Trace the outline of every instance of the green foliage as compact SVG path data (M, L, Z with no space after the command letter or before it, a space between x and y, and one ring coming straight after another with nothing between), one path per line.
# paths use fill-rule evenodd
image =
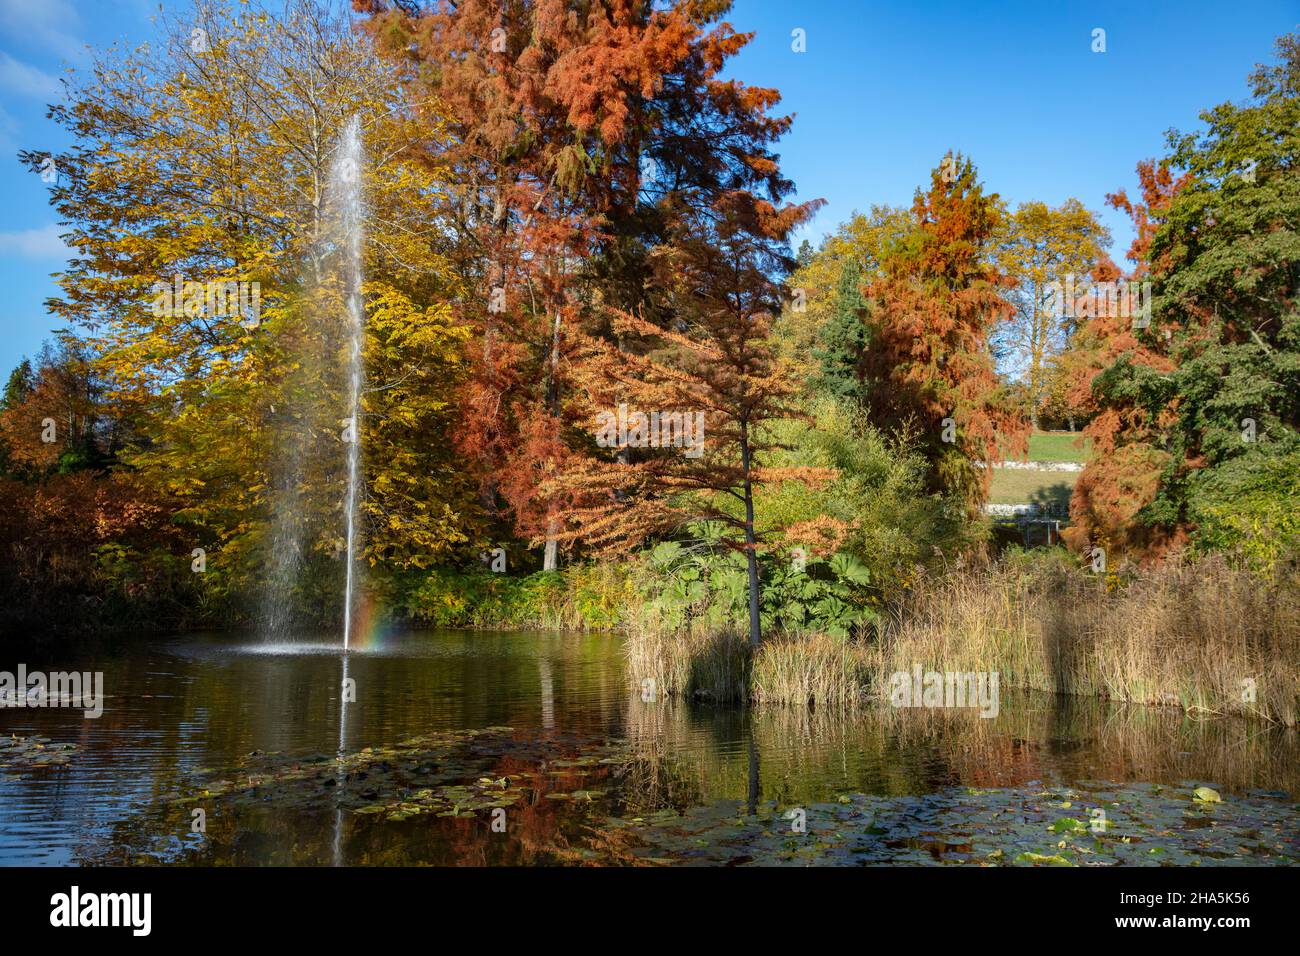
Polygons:
M773 456L775 467L797 464L836 469L839 477L820 488L792 480L760 488L756 500L771 529L780 532L787 547L809 547L816 542L802 539L801 525L831 519L846 529L837 549L854 555L868 568L878 590L888 595L910 576L916 564L929 562L937 551L947 554L984 539L984 525L968 523L959 502L926 491L926 462L907 439L887 436L867 422L864 412L845 401L821 399L812 406L808 419L780 423L775 438L786 450Z
M392 601L411 622L432 627L501 629L524 628L605 630L620 626L635 594L625 565L606 564L598 565L578 565L559 571L543 571L523 576L498 575L485 570L461 571L443 568L411 573L400 578Z
M781 350L792 362L799 376L819 388L817 381L823 370L821 352L833 352L833 345L844 342L840 333L858 334L852 325L864 326L865 310L856 315L847 314L857 306L855 292L860 294L862 283L878 273L886 248L915 228L908 210L873 204L869 213L855 213L826 237L817 250L809 255L800 254L797 271L787 281L788 288L801 291L802 310L787 309L776 327ZM858 288L846 290L846 284L856 282Z
M1002 551L999 557L1000 562L995 573L1006 578L1013 578L1019 574L1032 579L1050 578L1054 574L1066 574L1076 572L1081 566L1080 558L1063 547L1041 548L1024 548L1014 543Z
M812 354L819 364L818 372L810 384L814 390L840 398L860 402L863 396L862 385L859 375L859 366L863 352L867 346L866 301L861 291L861 270L856 258L846 258L843 264L836 291L835 308L829 319L818 329L817 344Z
M1282 455L1260 447L1255 453L1238 457L1217 469L1199 473L1191 484L1189 495L1189 516L1194 523L1193 544L1200 551L1239 551L1256 570L1272 574L1281 563L1300 560L1300 510L1295 505L1300 499L1300 448Z
M717 522L699 522L690 526L691 540L661 542L643 556L645 571L642 587L649 624L661 629L746 627L748 611L747 571L745 554L722 545L722 527ZM839 553L826 560L810 556L803 562L769 552L760 558L761 599L760 614L764 633L825 633L845 641L877 618L869 568L851 554Z
M1170 186L1145 258L1153 286L1152 327L1133 332L1144 352L1125 349L1092 382L1092 391L1121 443L1156 448L1166 457L1155 492L1137 515L1136 523L1167 535L1188 532L1199 549L1243 547L1257 564L1272 565L1291 547L1295 454L1300 442L1300 179L1295 172L1300 159L1300 34L1280 38L1278 63L1260 68L1251 78L1252 98L1243 104L1225 103L1201 113L1205 128L1193 134L1170 133L1171 152L1158 169ZM1144 165L1150 203L1163 198L1152 165Z
M30 359L24 358L19 365L14 368L7 380L3 393L0 397L0 407L6 408L12 408L22 403L35 388L36 384L36 377Z

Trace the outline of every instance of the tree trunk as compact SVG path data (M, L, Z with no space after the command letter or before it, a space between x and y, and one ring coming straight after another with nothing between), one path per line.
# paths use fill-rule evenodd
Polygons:
M561 311L558 305L555 309L552 332L551 348L549 358L549 375L547 401L549 413L556 419L555 427L559 429L559 395L558 366L561 325ZM543 571L556 571L558 565L557 522L553 515L548 521L544 552Z
M630 448L625 445L619 447L615 457L618 463L625 466L630 465L631 459ZM617 339L616 344L617 350L621 353L625 352L624 338L620 335ZM621 489L616 491L616 495L620 500L624 497ZM620 399L622 394L620 391Z
M751 648L757 650L761 641L761 632L759 608L759 575L756 554L756 543L753 531L753 507L748 482L746 482L746 503L747 519L746 532L749 598L749 640Z
M552 518L548 523L547 536L545 542L543 571L556 571L558 566L558 547L556 537L556 521Z
M745 538L748 573L749 619L749 641L751 649L757 650L761 642L761 626L759 610L759 576L756 549L756 535L754 529L754 510L752 488L750 477L750 451L747 438L747 423L741 422L741 442L742 464L744 476L743 489L746 516L745 523Z

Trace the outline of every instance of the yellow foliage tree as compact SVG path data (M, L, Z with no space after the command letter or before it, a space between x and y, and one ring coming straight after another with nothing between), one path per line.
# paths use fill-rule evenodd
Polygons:
M1045 405L1050 401L1053 365L1066 349L1074 330L1063 309L1065 290L1086 282L1110 243L1110 233L1079 200L1071 198L1054 208L1039 200L1025 203L1003 217L996 239L998 265L1017 282L1009 294L1014 306L1009 321L999 325L994 337L994 347L1002 353L1003 366L1026 387L1030 404L1029 413L1035 428Z
M59 280L64 294L49 304L55 313L89 334L115 406L137 423L140 437L121 459L177 502L175 520L196 525L196 539L218 550L209 566L236 585L264 562L266 549L291 549L298 564L341 551L345 470L339 422L348 415L344 372L348 339L335 260L339 237L331 233L329 174L344 125L359 116L367 159L361 171L368 210L364 248L367 379L360 426L366 470L366 544L369 560L424 567L475 538L472 496L449 451L450 398L463 373L464 330L452 319L449 303L459 294L444 257L446 199L431 145L444 131L434 105L411 103L345 15L300 0L274 14L250 5L201 0L188 21L161 20L161 45L103 57L52 116L74 134L75 146L55 159L60 174L52 194L77 254Z

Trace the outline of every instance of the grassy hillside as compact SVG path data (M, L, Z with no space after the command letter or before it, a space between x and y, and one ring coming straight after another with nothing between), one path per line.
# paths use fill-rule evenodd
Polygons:
M1069 499L1078 476L1078 472L1042 472L1012 469L994 469L989 501L995 504L1015 504L1036 503L1043 505L1053 502L1059 503L1063 514L1068 512Z
M1060 461L1083 462L1088 458L1087 441L1080 433L1062 432L1036 432L1031 435L1029 442L1029 461ZM1076 441L1083 447L1076 447Z

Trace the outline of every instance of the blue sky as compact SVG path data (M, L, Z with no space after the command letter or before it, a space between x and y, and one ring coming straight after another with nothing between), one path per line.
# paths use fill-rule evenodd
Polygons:
M1100 214L1115 236L1113 255L1122 255L1132 235L1122 217L1103 207L1104 193L1133 185L1136 161L1160 154L1168 127L1193 128L1202 108L1247 96L1246 77L1256 62L1271 59L1275 37L1300 27L1300 0L1134 2L869 2L865 0L738 0L730 18L737 29L758 31L755 40L737 60L733 73L749 83L779 87L797 122L780 149L784 168L799 186L799 199L822 197L829 203L805 232L814 242L851 213L877 203L905 204L948 148L972 155L987 186L1014 204L1034 198L1056 204L1074 195ZM85 46L148 41L157 4L148 0L0 0L0 278L4 291L0 322L0 375L39 349L53 325L42 304L57 289L49 276L64 263L57 222L40 179L17 164L17 149L60 149L67 141L44 117L44 104L57 97L60 69L86 64ZM1106 30L1106 53L1092 53L1092 30ZM794 29L805 31L806 52L792 51Z

